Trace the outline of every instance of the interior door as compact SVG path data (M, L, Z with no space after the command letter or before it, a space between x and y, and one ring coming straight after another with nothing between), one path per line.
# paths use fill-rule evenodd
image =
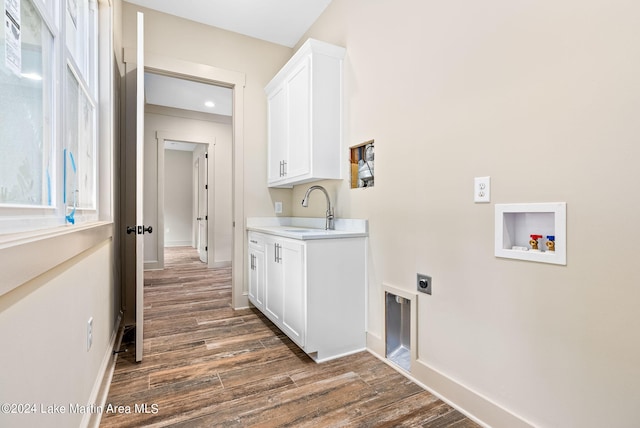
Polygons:
M207 174L208 168L208 158L207 154L201 154L197 160L198 170L198 212L197 216L198 224L198 251L200 260L204 263L207 263L208 259L207 255L208 251L208 241L207 237L208 229L208 207L207 209L208 200L207 196L208 190Z
M136 98L136 220L137 230L135 234L136 245L136 320L135 339L136 343L135 358L137 362L142 361L143 353L144 293L144 231L151 232L151 228L146 229L143 224L143 177L144 155L144 44L143 40L144 28L144 15L138 11L137 19Z

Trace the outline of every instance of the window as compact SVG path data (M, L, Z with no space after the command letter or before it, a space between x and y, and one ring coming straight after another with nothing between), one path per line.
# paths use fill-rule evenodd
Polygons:
M95 191L96 187L94 169L95 171L95 110L93 102L80 83L78 78L70 67L67 73L67 98L66 103L67 111L66 120L67 124L65 138L66 142L65 153L64 169L65 192L62 198L67 207L67 216L70 209L78 208L83 209L95 209Z
M0 34L0 234L32 230L97 219L96 155L97 151L97 5L95 0L3 0L3 30Z
M19 2L13 10L8 7L4 14L4 31L0 38L0 115L1 119L0 134L0 206L22 206L51 207L55 202L53 151L53 91L51 85L53 78L52 56L53 50L53 36L30 1ZM12 2L4 2L8 6Z

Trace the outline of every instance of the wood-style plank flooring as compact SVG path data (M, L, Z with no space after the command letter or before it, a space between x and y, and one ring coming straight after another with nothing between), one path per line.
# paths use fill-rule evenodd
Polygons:
M208 270L198 259L196 251L188 247L166 248L166 270L145 272L145 292L144 357L142 363L134 363L134 345L119 356L101 423L102 427L177 426L184 427L282 427L323 427L327 426L382 427L475 427L479 426L459 412L410 381L366 351L317 365L257 310L249 309L234 311L231 306L231 268Z

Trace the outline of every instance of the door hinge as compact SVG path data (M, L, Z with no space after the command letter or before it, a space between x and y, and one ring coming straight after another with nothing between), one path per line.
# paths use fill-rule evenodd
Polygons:
M205 220L209 221L208 220L208 216L209 215L205 216Z
M208 251L208 246L205 246L205 251Z
M205 158L209 159L208 158L208 153L205 153Z
M208 185L205 185L205 189L208 189Z

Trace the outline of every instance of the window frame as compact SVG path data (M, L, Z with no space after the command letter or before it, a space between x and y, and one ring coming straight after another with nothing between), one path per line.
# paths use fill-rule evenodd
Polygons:
M9 204L0 204L0 243L6 234L9 238L17 233L29 233L40 230L45 231L70 224L67 218L67 208L63 200L64 192L64 167L65 129L68 118L68 109L66 98L68 88L67 73L73 74L80 89L84 93L93 109L91 140L93 158L90 167L92 174L92 206L78 209L74 218L76 225L99 220L100 188L99 168L100 162L100 101L99 97L102 74L99 45L100 35L100 6L96 0L77 0L86 3L86 14L83 25L86 34L81 34L86 65L84 72L81 65L76 62L67 42L67 25L71 25L67 18L67 0L55 1L29 0L39 17L44 29L48 30L51 37L51 50L48 54L51 60L51 80L43 83L43 92L48 84L51 99L43 102L43 106L50 114L51 125L45 131L50 134L50 150L51 205Z
M113 29L114 9L109 0L92 0L95 5L96 29L95 38L92 43L98 60L95 68L96 148L95 156L96 208L79 224L65 225L60 221L63 211L60 204L54 209L12 208L0 207L0 271L4 275L0 285L0 297L62 264L99 245L103 245L114 240L114 139L117 135L114 129L116 109L114 87L115 67ZM63 61L55 64L54 88L56 95L53 106L56 117L54 122L57 147L61 152L63 118L61 97L64 93L64 81L56 80L67 65ZM62 165L61 154L57 150L55 166L60 172ZM62 201L62 184L60 179L56 187L58 200ZM8 231L1 229L3 221L14 226ZM61 19L52 6L50 18ZM42 0L34 0L39 9L43 6ZM56 38L53 43L59 43L60 39ZM51 2L47 0L46 11ZM47 211L45 218L42 211ZM61 27L55 28L61 32Z

